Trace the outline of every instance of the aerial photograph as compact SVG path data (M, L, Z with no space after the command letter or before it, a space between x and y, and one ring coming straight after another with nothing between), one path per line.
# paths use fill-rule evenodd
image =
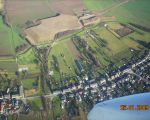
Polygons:
M0 0L0 120L150 120L150 0Z

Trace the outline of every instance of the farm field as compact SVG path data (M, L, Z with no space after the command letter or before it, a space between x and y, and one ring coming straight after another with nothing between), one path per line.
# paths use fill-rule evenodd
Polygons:
M15 48L21 44L25 42L25 41L21 39L17 33L10 28L8 27L3 23L2 16L0 16L0 56L10 56L14 55L15 51Z
M59 33L68 31L77 30L82 28L81 24L79 23L77 17L76 17L72 15L67 15L61 14L61 15L51 18L45 19L40 21L41 23L42 24L26 29L25 31L26 37L30 43L34 45L41 44L45 42L48 43L50 41L52 41L57 38L57 34L59 34ZM63 21L63 24L60 22ZM57 27L56 25L57 23ZM53 29L50 29L51 28Z
M0 54L1 56L5 55L3 56L7 55L5 56L9 55L7 56L14 54L14 52L12 44L13 40L12 42L12 34L11 29L10 29L5 25L4 24L1 15L0 18L0 37L1 35L0 39L1 37L0 44Z
M150 2L149 0L130 0L129 2L123 5L118 7L118 8L113 9L106 15L111 15L116 17L119 21L124 22L133 22L134 20L134 23L142 25L146 27L150 27L150 22L149 24L150 18L149 14L150 12L149 6Z
M143 82L137 81L143 86L147 85L143 83L148 79L147 73L148 65L148 53L150 49L150 14L149 0L0 0L0 76L4 82L1 86L3 91L17 93L16 87L21 86L19 90L22 97L21 99L24 103L16 110L14 106L18 107L17 102L11 100L15 112L19 111L19 119L23 120L58 119L76 119L76 117L83 119L88 112L98 101L102 102L107 99L111 99L133 93L139 92L146 87L141 87L129 90L122 87L126 83L127 88L131 88L136 81L134 79L138 80L143 80ZM29 104L29 109L27 110L24 106L24 104ZM29 113L25 114L24 113L29 110ZM4 109L3 113L8 112ZM4 7L1 3L4 1ZM118 93L117 89L121 90ZM7 108L7 103L5 103Z
M28 67L29 71L29 73L39 73L40 70L39 69L38 62L37 64L37 59L34 53L32 48L28 49L25 53L21 54L17 57L18 59L19 68Z
M133 51L133 53L129 50L134 49L136 53L136 51L140 51L145 48L145 47L137 41L140 40L147 43L150 42L150 36L148 32L141 31L143 33L141 34L140 34L137 32L136 31L126 36L119 39L113 34L109 31L103 26L103 28L101 25L97 25L97 26L90 29L93 31L94 31L98 40L96 41L89 36L87 34L86 30L81 33L76 35L79 36L85 40L86 41L87 41L89 47L93 50L96 57L102 66L97 69L97 70L102 73L105 71L103 71L112 61L116 66L120 66L124 64L126 62L122 59L130 60L135 53ZM61 72L72 75L74 76L77 67L74 61L76 60L74 59L80 59L81 57L81 52L74 46L69 47L71 46L69 45L74 45L71 40L71 39L68 38L68 39L57 42L57 44L53 46L49 58L50 70L52 70L55 72L54 73L53 77L57 80L61 79L60 78ZM117 22L107 22L107 25L111 27L111 29L117 29L122 28L121 24L120 24ZM57 58L59 65L60 73L54 69L54 61L52 57L52 55L55 55ZM102 39L107 43L105 47L100 46L99 44L101 39ZM139 29L137 30L140 31ZM70 67L71 69L68 68ZM133 39L134 37L134 41Z
M83 2L86 8L90 10L90 11L97 10L103 10L110 7L117 2L114 1L116 0L91 0L93 1L89 0L83 0Z
M95 32L98 36L99 37L106 41L107 45L108 46L100 49L100 50L104 52L103 54L107 57L109 57L111 59L116 63L118 63L123 58L129 57L130 59L131 53L129 50L130 49L140 50L140 47L144 48L142 47L144 46L142 46L137 42L130 39L130 37L132 37L136 39L141 38L141 40L146 41L144 42L148 42L150 38L150 35L147 33L145 31L143 35L141 35L135 32L120 39L119 39L115 36L109 31L105 28L97 28L93 30L95 31ZM117 29L119 25L120 24L116 25L117 26L112 28L116 29L115 28ZM114 23L106 23L109 25L114 25ZM99 46L94 46L93 49L97 48ZM113 60L117 60L118 61L115 61ZM100 56L102 56L101 54Z
M150 21L150 17L149 15L150 11L149 7L150 1L148 0L125 0L128 2L126 2L122 0L106 0L108 1L100 0L92 0L94 1L88 0L84 0L84 4L86 8L92 11L94 11L98 13L102 13L104 17L105 16L112 16L116 17L117 21L123 22L126 23L133 22L134 20L134 23L139 24L145 26L150 26L149 21ZM119 5L120 2L124 2L123 4Z
M70 38L66 39L68 40L61 41L53 47L50 53L49 58L49 66L50 70L54 70L54 79L55 77L58 81L60 78L60 73L64 72L63 73L63 74L70 75L75 75L75 73L74 69L76 69L76 66L74 60L78 58L80 53L78 52L73 44L70 40ZM58 61L59 65L60 71L55 70L54 59L54 57L56 57ZM71 45L73 46L70 46Z
M51 9L49 3L51 1L45 0L12 0L10 1L6 1L6 9L5 9L7 13L8 21L18 30L20 30L20 28L24 27L25 23L28 21L33 21L39 19L46 18L54 15L53 11Z
M5 71L7 71L11 73L11 72L15 73L18 69L18 66L15 60L16 59L12 60L6 59L8 60L0 60L0 70Z
M77 12L84 9L85 7L83 3L83 0L60 0L62 1L58 0L51 0L51 8L52 10L62 14L74 15L74 12Z
M25 52L25 53L18 55L18 63L21 65L34 64L36 64L36 58L32 48L31 48L26 51Z
M75 29L79 29L81 28L80 25L74 15L74 12L79 10L83 10L84 6L82 2L82 0L75 0L77 1L71 0L61 0L63 1L55 0L31 0L33 1L27 0L13 0L11 1L6 1L6 7L5 11L8 13L6 15L8 19L8 22L20 33L24 31L23 28L26 28L37 25L38 23L38 26L30 28L25 31L25 35L31 44L37 44L35 43L43 44L48 41L51 40L55 39L55 33L65 32L69 30L71 31ZM63 26L60 24L58 24L56 23L63 20L66 24ZM49 18L56 15L56 13L64 14L54 18ZM53 25L56 24L58 25L57 26L57 27ZM54 29L49 29L49 28L53 28ZM16 6L18 7L13 7ZM61 26L62 28L59 27ZM36 38L36 42L35 40Z

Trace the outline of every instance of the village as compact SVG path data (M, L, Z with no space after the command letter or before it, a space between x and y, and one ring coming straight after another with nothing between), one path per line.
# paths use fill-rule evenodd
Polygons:
M91 109L96 103L115 98L127 95L134 94L146 91L150 88L150 82L148 81L150 78L148 68L149 70L150 62L150 53L146 51L146 54L129 63L125 64L118 69L114 71L108 71L104 77L98 77L90 79L89 78L87 74L82 81L78 75L77 77L78 81L74 84L67 86L59 90L53 91L53 93L49 95L45 95L45 97L52 98L56 96L60 97L61 103L61 109L65 109L68 104L70 104L73 98L77 103L76 104L82 103L86 104L84 109L86 113L91 110ZM14 89L15 92L10 92L10 91L9 87L5 93L1 94L0 103L1 117L5 117L9 115L10 114L28 114L30 111L30 104L29 106L27 102L26 104L26 99L30 99L30 97L26 97L24 95L22 86L19 87ZM75 112L74 108L70 108L73 109L67 112L71 116L76 116L78 112ZM81 64L77 60L78 67L82 73L84 69ZM134 88L134 85L138 85L139 83L139 88ZM33 99L39 96L34 96L36 97L31 97Z
M118 98L126 96L149 92L150 90L150 45L149 10L148 1L144 0L111 0L109 1L99 0L34 0L0 0L0 120L52 120L88 120L87 116L96 104L106 102Z

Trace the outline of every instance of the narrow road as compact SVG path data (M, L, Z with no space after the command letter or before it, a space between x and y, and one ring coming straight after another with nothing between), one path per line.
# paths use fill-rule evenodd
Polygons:
M23 100L31 100L39 98L41 98L41 96L35 96L31 97L27 97L21 98ZM50 94L48 95L43 95L44 98L53 98L57 95Z

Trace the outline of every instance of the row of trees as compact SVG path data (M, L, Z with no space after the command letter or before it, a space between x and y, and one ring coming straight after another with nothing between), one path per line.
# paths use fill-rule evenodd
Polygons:
M20 85L20 80L18 79L11 79L6 72L4 75L0 74L0 92L6 92L9 87L11 91L12 90L14 90L12 89Z

